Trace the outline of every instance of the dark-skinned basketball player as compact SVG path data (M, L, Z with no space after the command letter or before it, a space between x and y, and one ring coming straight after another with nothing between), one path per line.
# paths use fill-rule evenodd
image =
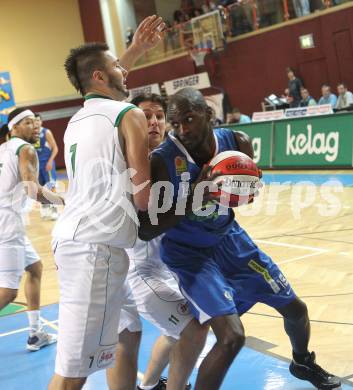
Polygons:
M166 142L153 152L151 160L151 175L154 183L165 181L173 184L173 205L169 211L157 213L158 222L153 222L152 214L163 203L162 194L150 203L149 216L141 213L140 239L149 240L165 232L161 248L161 259L177 277L183 295L189 300L191 310L200 323L209 323L217 340L200 367L195 387L196 390L214 390L219 389L228 369L243 346L245 341L244 329L240 317L256 303L261 302L273 307L283 316L285 330L289 337L293 352L293 359L290 365L290 372L298 378L307 380L320 389L332 389L341 386L338 378L328 373L315 363L315 353L308 350L310 334L310 324L306 305L298 298L282 273L270 257L260 249L234 219L233 209L222 210L208 204L205 209L213 207L210 213L201 213L192 205L197 191L179 191L180 184L186 186L188 176L190 185L207 179L207 171L201 168L206 164L218 153L229 150L239 150L253 158L253 152L250 139L244 134L223 129L212 130L211 120L211 112L200 92L191 88L184 88L171 97L168 107L168 118L173 130L169 134ZM185 193L186 214L180 215L180 193ZM211 199L212 193L204 192L204 200Z

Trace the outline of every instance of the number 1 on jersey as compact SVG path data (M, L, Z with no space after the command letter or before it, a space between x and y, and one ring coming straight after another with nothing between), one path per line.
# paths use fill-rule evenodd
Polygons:
M76 155L77 143L72 145L71 145L70 149L70 153L72 153L71 158L71 165L73 174L73 178L75 174L75 165Z

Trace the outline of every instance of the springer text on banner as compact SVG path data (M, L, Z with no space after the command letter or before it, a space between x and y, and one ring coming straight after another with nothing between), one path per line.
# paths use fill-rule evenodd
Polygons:
M198 89L203 89L207 88L211 86L207 71L202 73L196 74L164 82L165 87L167 95L172 95L177 92L177 91L186 87L192 87Z

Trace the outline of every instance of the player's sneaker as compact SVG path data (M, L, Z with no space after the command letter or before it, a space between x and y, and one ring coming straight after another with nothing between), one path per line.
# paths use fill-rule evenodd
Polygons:
M152 390L166 390L167 386L167 378L163 377L161 377L158 383ZM190 390L191 388L191 384L187 384L185 388L185 390ZM137 388L138 390L142 390L138 385Z
M299 364L293 359L289 367L289 369L292 375L299 379L306 380L312 383L316 388L324 390L325 389L334 389L340 387L341 383L339 378L329 373L320 367L316 362L316 357L314 352L311 352L307 359L304 363Z
M55 343L57 340L57 335L55 334L48 333L42 330L39 330L31 336L28 337L27 344L27 350L32 351L37 351L42 348L48 345Z
M41 205L40 210L40 214L42 219L47 220L49 220L51 217L51 211L49 207L47 206L49 205Z
M56 207L55 206L51 206L50 209L50 220L54 221L58 219L58 212Z

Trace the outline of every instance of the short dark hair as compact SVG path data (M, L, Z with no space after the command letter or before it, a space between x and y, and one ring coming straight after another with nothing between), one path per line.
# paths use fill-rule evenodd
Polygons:
M342 82L339 82L337 85L337 87L342 86L345 88L347 88L346 84Z
M289 67L287 67L286 69L287 75L290 71L291 72L294 74L295 74L295 72L293 68Z
M329 85L326 83L325 83L321 85L321 89L322 88L326 87L331 88L330 85Z
M41 113L35 112L34 114L35 118L37 118L42 119L41 115L39 114Z
M93 42L91 43L87 43L76 48L71 49L69 54L65 61L64 66L68 77L71 83L78 92L80 92L83 97L90 85L92 74L94 70L105 68L102 59L102 53L109 50L107 43Z
M240 109L236 107L234 107L233 109L232 107L231 113L241 113Z
M164 98L161 96L157 94L151 93L153 94L141 94L134 97L131 101L131 103L137 106L139 106L140 103L145 102L150 102L160 104L163 109L163 110L166 114L167 108L167 106Z
M206 102L203 95L199 90L189 87L180 90L173 95L170 99L168 105L168 112L172 105L178 105L186 102L196 111L203 111L207 112L209 107Z

